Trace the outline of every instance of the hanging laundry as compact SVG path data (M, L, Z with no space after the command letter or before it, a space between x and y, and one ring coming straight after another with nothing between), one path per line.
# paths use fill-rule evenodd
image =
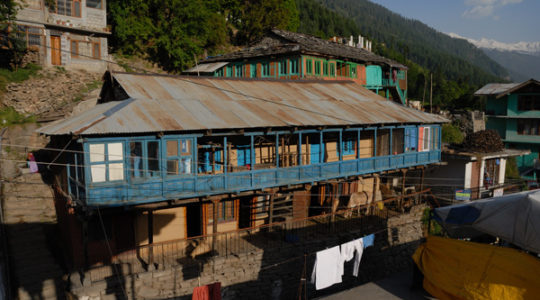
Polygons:
M198 287L195 287L193 291L192 300L221 300L221 282L217 282L212 284Z
M364 246L361 238L342 244L341 247L341 256L343 263L352 260L354 256L355 258L353 269L353 275L357 277L361 258L363 251ZM345 274L344 273L343 266L341 270L341 275Z
M326 250L320 251L316 253L316 258L312 274L311 282L315 284L316 290L319 290L333 285L342 282L341 276L343 271L343 260L342 260L339 246L337 246Z
M27 158L28 166L32 174L33 173L37 173L38 171L38 166L34 156L33 153L29 152Z
M364 248L366 248L374 245L374 242L375 234L370 234L370 235L363 237L363 242Z

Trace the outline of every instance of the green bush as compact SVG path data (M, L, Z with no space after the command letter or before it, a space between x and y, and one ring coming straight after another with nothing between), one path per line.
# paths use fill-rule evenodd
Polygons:
M429 230L428 234L431 235L439 236L443 236L443 231L441 225L437 222L435 220L431 219L431 208L426 208L423 213L422 220L421 218L422 224L426 227L424 228L429 228Z
M505 173L505 178L510 179L520 179L520 176L519 171L517 165L516 157L510 157L507 159Z
M443 124L442 129L442 141L445 143L456 144L460 144L464 141L464 137L460 129L456 126L452 124Z
M0 127L4 127L17 124L31 123L35 122L35 117L33 116L25 116L19 113L12 108L11 107L7 107L0 110Z

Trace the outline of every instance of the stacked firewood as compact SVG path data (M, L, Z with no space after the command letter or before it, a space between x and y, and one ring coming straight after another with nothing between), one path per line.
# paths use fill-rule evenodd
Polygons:
M485 153L502 151L504 149L504 145L502 140L499 134L494 130L483 130L468 135L463 143L462 148L466 149L467 151Z

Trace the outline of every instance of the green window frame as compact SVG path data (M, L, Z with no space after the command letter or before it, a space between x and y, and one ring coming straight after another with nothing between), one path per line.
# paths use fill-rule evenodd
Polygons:
M328 76L329 67L329 63L326 61L324 61L323 64L323 74L324 76Z
M257 65L256 63L252 63L251 65L250 63L250 77L253 78L257 78Z
M290 60L290 74L297 74L299 73L298 66L298 59L296 58Z
M349 64L350 73L350 77L353 78L357 78L357 68L356 64Z
M279 61L279 74L282 75L286 75L288 74L287 65L287 59L286 59Z
M320 75L321 73L321 62L319 61L315 61L315 75Z
M336 65L335 63L331 63L329 64L330 68L330 76L335 77L336 75Z
M239 78L244 76L244 68L243 64L239 64L235 65L235 77L238 77Z
M263 62L262 64L261 62L262 73L262 77L270 77L270 63L268 62Z
M311 59L306 59L306 73L310 75L313 73L313 60Z

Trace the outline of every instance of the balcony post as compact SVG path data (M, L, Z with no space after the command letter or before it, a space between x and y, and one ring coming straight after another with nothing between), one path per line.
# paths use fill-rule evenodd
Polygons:
M276 157L275 155L276 163L276 168L278 168L280 167L279 160L279 133L276 133L275 138L275 149Z
M148 266L149 270L153 270L153 262L154 260L153 253L153 213L152 209L147 211L148 216L147 220L148 240L149 247L148 249L149 251L148 256L149 254L148 261Z
M339 153L339 161L342 161L343 159L343 143L342 130L340 130L339 133L339 147L338 145Z
M250 175L251 185L250 185L253 189L254 185L254 176L253 172L255 165L255 158L254 141L254 137L252 134L250 137Z
M301 166L302 164L302 134L300 131L298 134L298 166Z
M227 191L228 188L228 175L227 177L228 169L228 148L227 139L226 135L223 139L223 164L224 182L224 186Z
M220 200L219 198L213 198L212 201L212 213L213 217L212 226L212 253L215 253L216 245L217 232L218 220L218 207Z

